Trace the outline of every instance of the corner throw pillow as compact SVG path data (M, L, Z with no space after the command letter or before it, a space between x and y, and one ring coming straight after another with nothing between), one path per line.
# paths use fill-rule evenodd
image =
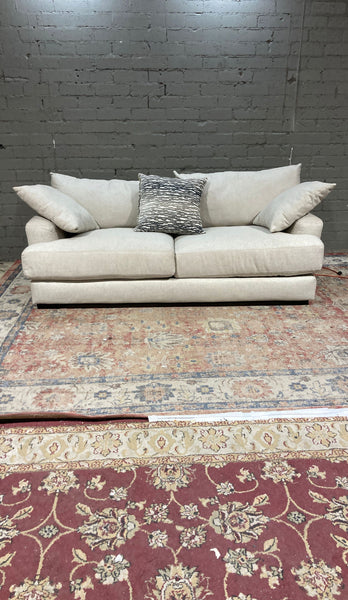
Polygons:
M64 231L71 233L79 233L97 229L98 226L96 222L86 209L73 199L60 191L46 185L37 184L35 185L26 185L13 188L20 198L25 202L40 215L51 221L58 227Z
M180 179L139 174L139 212L137 225L134 231L147 232L160 232L179 235L188 234L199 234L204 233L200 214L200 198L207 179L178 180Z
M257 215L253 220L253 224L268 228L272 232L283 231L292 225L295 221L304 216L319 204L329 193L336 185L317 181L311 182L304 182L284 191L275 198L262 210Z

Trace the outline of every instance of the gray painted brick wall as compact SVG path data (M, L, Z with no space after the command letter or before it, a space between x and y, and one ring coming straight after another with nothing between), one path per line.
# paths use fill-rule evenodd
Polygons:
M337 187L316 211L325 221L323 238L328 249L348 249L347 91L348 43L348 0L64 0L0 0L0 259L16 259L25 245L24 225L33 212L11 191L13 185L49 182L49 171L87 177L135 179L139 171L171 176L173 170L248 170L274 167L302 161L302 180L318 179L337 183Z

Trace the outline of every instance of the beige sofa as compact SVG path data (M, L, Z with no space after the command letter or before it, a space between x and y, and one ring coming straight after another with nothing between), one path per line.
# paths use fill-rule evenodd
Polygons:
M315 272L322 267L324 248L321 239L322 221L310 212L329 192L335 185L318 182L300 183L301 164L257 171L175 175L180 180L207 178L200 202L200 210L204 235L171 235L159 231L143 232L136 231L139 201L139 181L81 179L55 173L51 173L51 186L23 186L14 188L21 198L38 212L26 225L28 246L21 255L24 275L31 281L32 299L35 304L228 302L255 301L307 301L314 298L316 286Z

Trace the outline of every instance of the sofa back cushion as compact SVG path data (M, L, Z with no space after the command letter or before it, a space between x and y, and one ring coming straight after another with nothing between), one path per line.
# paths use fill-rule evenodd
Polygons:
M175 176L183 179L194 178L207 178L207 182L203 191L201 202L202 227L238 225L247 225L252 223L256 215L272 200L283 191L300 183L301 164L256 171L230 171L202 174L204 173L179 174L174 171Z
M70 196L86 209L94 218L100 228L119 227L134 227L137 221L138 209L139 185L139 181L113 180L99 180L74 177L55 173L51 173L51 186Z

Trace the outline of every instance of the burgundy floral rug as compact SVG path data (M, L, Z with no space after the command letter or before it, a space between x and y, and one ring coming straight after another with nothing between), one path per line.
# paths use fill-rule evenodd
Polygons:
M28 285L18 261L0 277L0 415L34 415L73 414L87 417L168 413L183 414L191 412L248 411L346 406L348 395L347 365L348 361L348 279L338 278L330 271L319 277L316 299L308 305L281 305L129 306L78 308L65 307L41 309L33 308ZM348 254L337 254L326 258L326 263L348 274Z
M231 424L204 424L150 425L133 421L129 423L57 424L0 426L0 598L11 600L202 600L213 598L220 600L344 600L348 593L348 421L337 417L328 419L276 420L272 422L239 422Z

